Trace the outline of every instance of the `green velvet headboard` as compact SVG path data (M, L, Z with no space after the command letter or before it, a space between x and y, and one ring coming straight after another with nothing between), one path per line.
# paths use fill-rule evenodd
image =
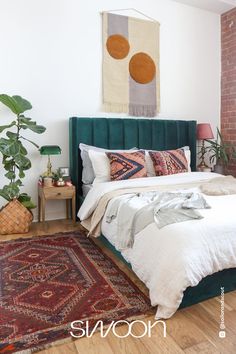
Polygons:
M87 144L110 149L128 149L134 147L157 150L164 150L173 149L187 145L191 148L191 167L194 172L196 169L196 121L168 120L157 119L113 118L92 118L72 117L69 121L69 139L70 161L70 170L72 181L77 190L77 209L79 204L79 197L82 193L82 163L80 155L79 146L81 142Z

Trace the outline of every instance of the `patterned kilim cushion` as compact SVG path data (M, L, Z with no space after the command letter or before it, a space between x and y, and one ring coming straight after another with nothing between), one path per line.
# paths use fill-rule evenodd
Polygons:
M106 153L110 161L110 172L111 180L122 180L135 178L146 177L147 173L145 162L145 151L141 150L135 152L129 153Z
M188 171L188 163L183 150L181 149L175 149L177 150L157 151L149 151L149 154L153 162L155 172L157 176L174 174L186 172Z

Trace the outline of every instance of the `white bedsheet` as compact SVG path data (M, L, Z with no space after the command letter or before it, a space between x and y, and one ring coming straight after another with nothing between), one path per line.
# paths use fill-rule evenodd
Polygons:
M167 226L162 229L158 229L154 222L135 236L134 247L121 252L124 258L131 263L133 270L149 289L152 306L158 305L156 318L170 318L178 308L182 300L184 290L189 286L196 286L203 277L224 269L236 267L236 220L235 215L236 195L217 196L205 196L206 201L211 205L211 209L200 210L204 218L200 220L192 220ZM209 179L215 176L211 173L187 173L176 175L135 180L116 182L108 182L95 187L87 196L78 215L82 219L90 215L95 208L101 196L110 190L126 187L141 185L175 183L187 183L188 181ZM116 219L109 224L105 222L106 213L102 223L102 233L114 246L118 237ZM112 199L107 207L107 213L113 202Z

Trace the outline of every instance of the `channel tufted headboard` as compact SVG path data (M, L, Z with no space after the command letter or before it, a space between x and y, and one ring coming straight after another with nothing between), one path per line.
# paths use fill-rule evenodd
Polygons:
M79 145L81 143L111 149L128 149L134 147L157 150L164 150L173 149L188 145L191 150L191 167L194 172L196 169L196 121L172 120L153 119L117 118L91 118L73 117L69 119L69 140L70 162L70 170L72 181L77 190L77 211L79 204L79 198L82 193L82 161L80 156Z

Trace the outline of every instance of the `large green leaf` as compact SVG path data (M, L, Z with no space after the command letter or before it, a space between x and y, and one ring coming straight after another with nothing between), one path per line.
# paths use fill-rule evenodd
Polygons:
M9 187L9 191L11 198L12 199L18 197L20 189L19 188L17 184L13 182L14 183L10 183Z
M32 209L36 207L34 203L32 201L30 196L25 193L21 193L18 198L18 202L19 201L28 209Z
M21 203L25 206L25 208L29 209L33 209L37 207L36 206L31 200L29 201L25 201Z
M23 186L22 181L19 179L18 179L14 182L16 185L17 186Z
M10 182L9 185L5 185L2 189L1 191L2 191L4 195L8 197L8 200L10 200L14 198L18 198L19 192L19 186L14 182Z
M6 171L11 171L13 169L14 163L14 159L11 159L9 160L5 158L3 158L3 164Z
M8 201L10 201L10 199L11 199L6 191L3 190L5 189L0 189L0 196Z
M23 155L27 155L27 151L25 147L23 146L21 142L20 143L21 147L20 145L20 154Z
M31 199L31 197L25 193L21 193L18 198L19 201L21 202L30 201Z
M1 94L0 97L0 102L1 102L6 106L15 114L19 114L18 111L18 106L14 99L10 96L5 94Z
M14 157L16 164L20 170L27 170L31 168L31 162L28 158L23 155L21 155L20 153L18 154Z
M0 102L1 102L6 106L14 113L18 115L32 108L32 106L30 102L20 96L17 95L11 96L5 94L1 94L0 97Z
M31 118L27 118L23 116L20 116L19 120L20 124L31 125L36 125L36 123L34 120L33 122Z
M25 173L24 172L20 167L19 172L19 176L20 178L24 178L25 177Z
M15 100L15 101L17 104L19 108L19 114L31 109L32 109L32 107L31 103L27 100L21 97L22 96L15 95L11 97Z
M17 133L12 133L14 132L7 131L7 133L6 134L9 139L14 139L12 140L17 139L18 135Z
M0 126L0 133L1 133L6 129L10 128L15 125L16 125L16 123L14 120L11 124L7 125Z
M46 128L44 126L40 125L28 125L28 128L34 132L38 134L41 134L45 132Z
M20 151L21 144L18 140L14 140L2 138L0 138L0 151L1 151L3 155L9 156L13 156L17 155Z
M5 175L5 177L11 180L14 180L16 176L14 172L12 171L8 171Z

